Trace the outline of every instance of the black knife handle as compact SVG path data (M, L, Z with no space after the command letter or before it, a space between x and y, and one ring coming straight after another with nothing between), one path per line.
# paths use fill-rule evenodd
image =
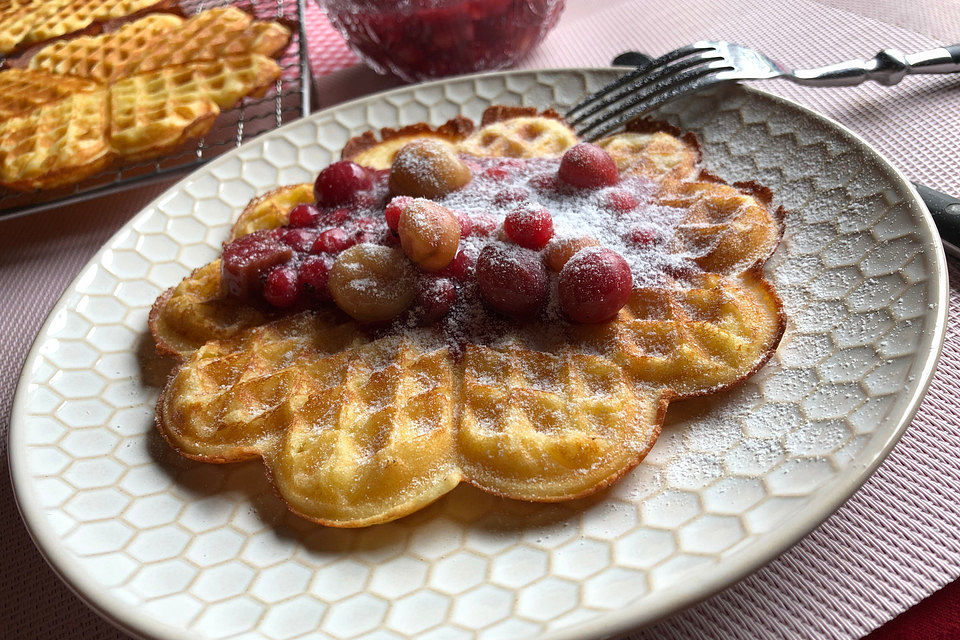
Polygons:
M954 251L960 250L960 199L945 194L920 184L914 183L915 188L927 207L936 225L943 242L951 245Z

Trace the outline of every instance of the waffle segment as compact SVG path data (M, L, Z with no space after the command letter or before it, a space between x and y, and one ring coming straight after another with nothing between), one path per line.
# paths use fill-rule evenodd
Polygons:
M278 318L220 295L220 261L204 266L158 299L148 321L159 350L181 360L158 402L157 425L170 444L187 456L216 463L261 457L281 497L294 512L327 526L356 527L390 521L428 505L464 481L492 494L529 501L551 502L579 498L609 486L641 462L658 438L668 405L673 399L703 395L733 386L757 371L773 353L786 326L782 303L761 269L782 235L781 213L772 212L770 192L752 183L728 185L698 168L700 150L694 138L670 130L650 131L641 125L605 141L623 171L648 177L657 204L684 210L671 250L691 254L701 269L679 270L655 285L636 287L616 319L605 324L531 323L488 344L467 342L457 357L432 327L383 334L367 330L335 312L303 312ZM485 130L497 133L487 146L491 154L512 155L511 142L530 119L552 122L542 130L552 143L543 145L530 135L518 157L548 154L566 143L559 120L514 109L494 110L475 134L442 139L459 146ZM230 238L287 224L291 208L314 198L311 184L278 188L250 202L233 227ZM415 134L410 130L403 134L358 137L349 157L381 162L393 151L393 142ZM424 128L421 137L437 137L437 130Z

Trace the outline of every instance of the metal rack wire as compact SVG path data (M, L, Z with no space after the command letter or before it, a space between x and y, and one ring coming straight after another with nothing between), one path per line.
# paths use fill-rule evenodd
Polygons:
M186 173L259 134L276 128L310 113L310 76L304 24L305 0L249 0L242 2L231 2L227 0L179 0L184 15L191 15L205 9L232 4L253 12L258 19L279 19L294 28L289 46L277 61L282 71L275 88L259 99L244 98L237 107L221 113L210 132L199 140L168 155L152 160L120 164L88 178L76 185L60 189L19 193L0 188L0 218L12 217L70 204L133 188Z

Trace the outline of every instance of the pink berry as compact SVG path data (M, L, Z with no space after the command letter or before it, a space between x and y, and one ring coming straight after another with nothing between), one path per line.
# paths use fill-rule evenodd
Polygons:
M239 298L248 298L259 294L261 290L261 276L277 265L289 261L293 256L293 250L278 239L276 230L261 230L242 237L224 246L221 268L223 283L228 295Z
M494 166L485 169L479 174L481 177L497 181L505 180L511 173L505 168L501 166Z
M530 179L530 185L541 194L548 194L558 191L560 187L559 181L556 175L547 173L545 174L540 174Z
M372 181L370 173L366 168L350 161L338 161L328 166L320 172L315 182L314 191L317 203L322 206L334 206L352 203L360 193L369 190L372 186Z
M472 216L472 227L470 235L482 237L488 237L496 231L499 225L496 219L492 216L483 213Z
M298 252L309 252L317 236L315 232L309 229L301 228L290 228L284 229L279 239L285 244Z
M622 256L612 250L601 247L589 247L578 252L566 263L559 275L558 290L560 305L566 315L572 320L579 323L602 323L614 319L622 307L628 302L632 289L632 276L629 266Z
M617 212L624 213L634 210L639 206L639 202L633 195L626 191L620 190L614 190L607 194L604 200L605 207Z
M481 252L478 258L476 268L476 278L482 296L494 309L518 318L526 318L535 315L546 303L549 289L546 271L538 254L520 247L505 248L489 244Z
M467 282L473 278L477 260L475 255L460 249L452 261L445 267L436 274L441 276L452 278L461 282Z
M504 231L511 240L522 247L538 250L544 247L553 236L553 224L551 215L546 209L538 207L522 207L509 212L504 220Z
M590 143L579 143L565 152L561 159L558 174L561 180L575 187L593 189L616 184L620 180L616 164L612 158L605 150L598 146Z
M461 237L468 237L473 232L473 222L469 215L457 210L452 210L460 226L460 233Z
M300 289L313 301L324 301L330 298L329 290L327 285L330 267L329 259L321 256L310 256L301 264L298 275L298 282Z
M333 227L342 225L349 219L351 212L349 209L343 208L338 208L324 214L320 221L320 226Z
M297 272L290 265L282 265L274 268L269 274L264 285L263 294L268 303L277 308L285 308L291 306L296 300L299 293Z
M527 200L529 196L528 192L526 190L519 187L508 187L499 191L494 197L493 201L495 205L501 206L523 202Z
M659 238L657 230L649 226L637 226L627 233L627 240L641 248L648 247L656 243Z
M338 253L346 249L355 244L351 238L343 229L337 228L333 228L322 232L318 235L310 251L315 254L322 253Z
M290 212L289 219L289 226L294 227L314 227L321 217L321 213L315 205L311 204L299 204Z
M413 201L413 198L406 196L395 196L388 204L385 209L384 213L387 225L389 229L395 232L397 231L403 208Z
M453 282L446 278L430 278L423 283L417 294L416 305L421 322L426 325L433 324L448 313L456 300L457 294L456 288Z

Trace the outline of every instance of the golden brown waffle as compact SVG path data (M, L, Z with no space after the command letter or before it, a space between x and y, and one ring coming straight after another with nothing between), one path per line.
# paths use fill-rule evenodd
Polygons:
M0 121L10 117L26 115L38 106L59 100L72 94L93 91L103 89L98 83L76 78L63 78L55 74L17 69L0 72Z
M227 57L257 54L268 57L278 55L289 42L290 30L278 23L254 21L250 15L233 7L224 7L202 12L186 20L170 14L150 14L126 25L112 33L77 38L48 45L31 58L28 67L110 83L132 76L189 63L218 61Z
M188 139L204 135L209 130L220 111L215 101L205 94L193 66L162 70L153 73L124 79L111 86L110 130L109 135L111 145L125 158L131 160L154 157L175 149Z
M31 60L27 69L13 69L0 72L0 118L24 117L5 126L7 139L17 139L18 149L31 145L30 136L41 135L33 120L43 119L46 128L53 128L50 118L56 114L76 119L87 110L47 107L69 95L97 91L107 94L107 114L99 124L105 153L86 165L90 153L70 145L52 145L43 154L78 152L78 157L45 157L38 165L36 155L46 143L36 140L34 156L20 160L7 158L8 169L0 174L0 185L15 189L44 188L74 183L91 174L87 167L102 169L113 158L132 160L156 157L208 132L222 109L230 109L244 97L262 97L280 76L280 68L269 56L278 54L289 42L290 30L278 23L254 21L250 15L232 6L204 11L188 19L170 14L149 14L110 33L55 42L41 49ZM17 16L8 33L19 33L17 25L34 25L17 42L27 43L46 35L47 16L56 16L69 9L78 11L79 20L101 21L158 4L141 0L56 0L46 5L16 0L0 6L0 16ZM83 121L61 123L66 130L88 127ZM28 180L18 173L19 166L30 167ZM56 168L56 175L42 176L43 167ZM67 21L64 27L72 30L73 23ZM0 27L0 42L6 32Z
M184 23L184 18L171 14L150 14L130 23L111 33L94 36L87 36L57 41L43 48L30 59L28 68L44 70L57 74L89 79L106 85L131 74L136 64L159 39L170 34Z
M463 480L498 495L533 501L568 500L606 487L639 463L655 442L670 399L707 394L737 383L755 372L772 354L784 329L781 300L762 274L762 264L780 238L781 222L770 210L769 192L755 185L728 186L704 172L697 181L679 179L678 163L662 161L662 156L700 157L695 140L676 138L636 146L632 131L623 142L632 154L661 156L642 165L659 183L662 203L687 210L686 227L712 226L716 239L701 255L706 273L678 274L660 287L638 287L613 323L573 326L559 333L553 326L532 326L498 345L468 344L459 359L428 328L374 338L334 313L305 312L272 320L249 310L241 319L234 302L218 296L221 275L217 262L200 269L156 301L149 320L158 348L183 360L158 403L157 425L169 442L185 455L215 463L261 456L280 494L294 512L332 526L362 526L391 520L429 504ZM309 184L278 189L252 202L235 225L231 237L285 223L291 207L310 198Z
M521 158L558 156L578 142L575 133L554 111L550 110L538 113L536 109L528 107L495 107L486 111L481 122L481 128L459 143L459 152L479 156L512 157Z
M413 140L427 138L440 142L456 149L457 145L473 131L474 125L472 121L461 116L457 116L439 127L434 128L424 123L420 123L396 129L390 128L381 129L379 137L372 132L366 132L349 140L341 152L341 159L353 161L360 165L380 170L390 168L399 149Z
M114 159L114 152L107 140L107 91L97 90L70 95L58 101L42 105L23 116L10 118L0 123L0 184L19 190L31 190L39 188L51 188L76 182L104 168Z
M127 16L148 10L159 10L174 6L172 0L30 0L10 3L0 10L0 53L9 54L34 44L60 37L86 28L93 24Z

